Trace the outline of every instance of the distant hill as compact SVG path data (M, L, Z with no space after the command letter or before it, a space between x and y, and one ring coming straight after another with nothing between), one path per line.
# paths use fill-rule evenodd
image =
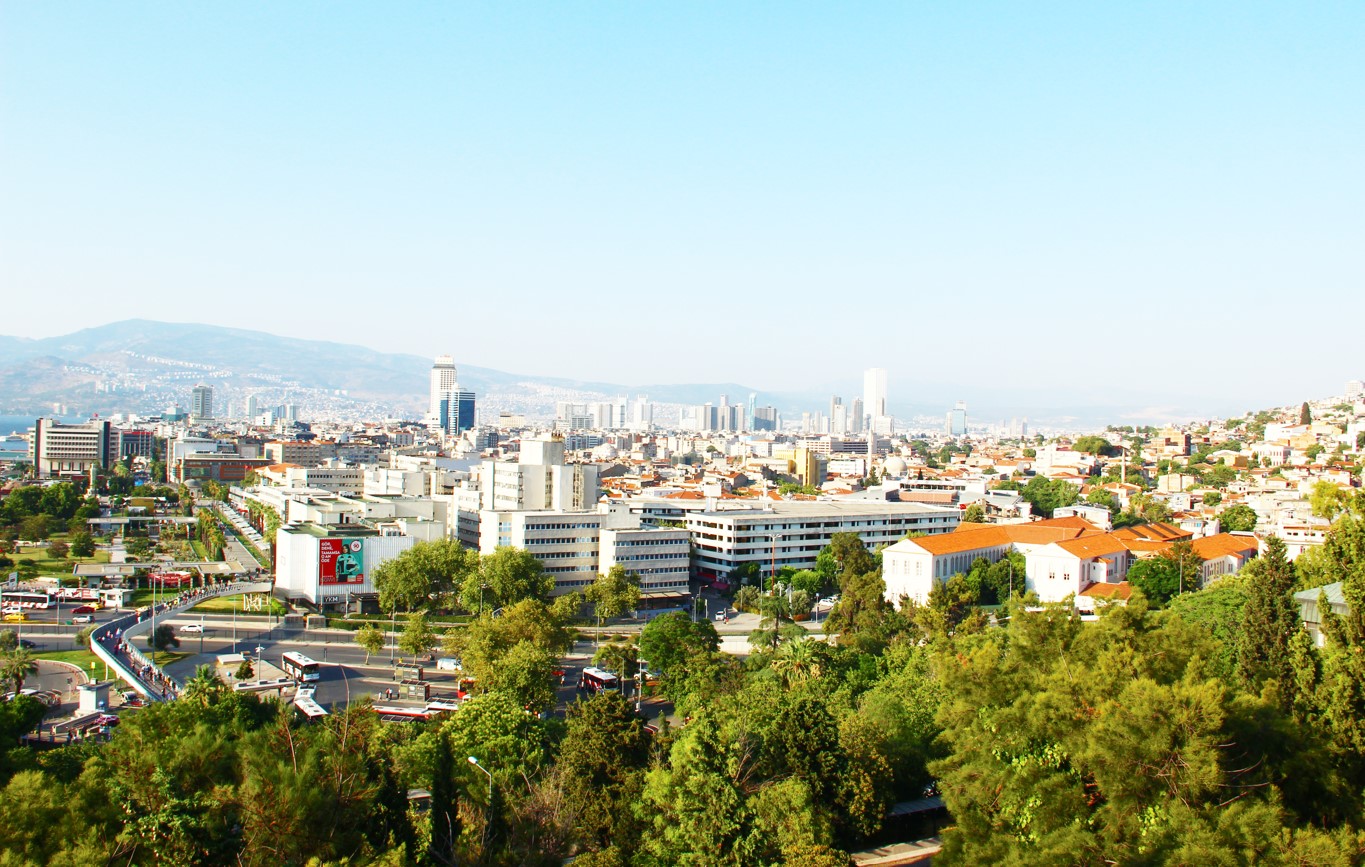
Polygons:
M0 408L16 411L45 411L52 403L63 403L80 412L128 410L132 401L143 411L158 409L169 400L184 401L192 385L202 378L227 395L277 391L288 396L290 390L341 393L351 402L391 408L394 412L417 413L425 406L431 357L380 352L352 344L282 337L264 332L199 324L172 323L134 319L38 340L0 335ZM629 385L514 373L459 363L460 383L496 404L505 400L519 410L533 414L551 414L556 400L605 399L616 395L645 394L659 403L703 403L728 393L733 401L744 401L752 389L736 384Z

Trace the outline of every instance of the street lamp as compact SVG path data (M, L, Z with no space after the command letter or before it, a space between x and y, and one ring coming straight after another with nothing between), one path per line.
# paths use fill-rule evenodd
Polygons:
M490 820L491 818L491 811L493 803L493 777L490 771L483 766L481 764L477 758L473 756L469 756L467 761L487 775L488 779L488 805L490 812Z
M262 654L264 648L258 644L256 648L256 672L257 684L259 685L261 678L261 673L263 658Z
M779 533L774 533L769 536L771 545L770 554L770 580L769 593L775 588L776 569L775 571L775 553L776 541L783 538L783 534Z

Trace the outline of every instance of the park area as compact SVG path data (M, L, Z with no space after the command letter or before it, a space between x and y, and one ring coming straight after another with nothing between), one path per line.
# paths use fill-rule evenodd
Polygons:
M280 601L271 597L267 598L262 594L235 594L206 599L192 606L191 610L197 613L215 613L230 614L234 613L246 615L265 614L276 616L283 616L288 613L287 607Z

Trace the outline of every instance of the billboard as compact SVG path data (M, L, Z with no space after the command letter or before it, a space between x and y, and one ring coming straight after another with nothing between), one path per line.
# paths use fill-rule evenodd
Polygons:
M325 585L362 583L364 579L363 539L325 538L319 541L319 583Z

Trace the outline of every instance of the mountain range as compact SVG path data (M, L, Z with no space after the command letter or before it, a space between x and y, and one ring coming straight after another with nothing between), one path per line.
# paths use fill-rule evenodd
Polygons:
M380 352L354 344L283 337L256 330L132 319L42 339L0 336L0 414L156 412L174 403L186 406L192 385L202 380L214 386L218 410L254 394L262 405L297 403L313 417L368 418L421 416L426 407L431 358L410 354ZM750 393L757 393L759 405L775 405L788 419L804 411L828 411L830 393L843 393L848 403L857 395L856 386L820 383L798 392L773 392L737 383L665 384L633 385L510 372L461 363L457 355L460 384L479 395L481 416L504 409L534 418L552 418L558 401L580 402L643 394L656 403L656 420L666 424L676 420L677 406L717 402L725 394L735 403L747 403ZM1233 408L1126 405L1057 406L1054 394L997 392L976 388L972 392L990 407L972 406L973 417L1001 420L1014 416L1029 417L1033 425L1086 429L1110 423L1146 423L1193 417L1202 412L1230 412ZM959 387L937 379L893 388L890 411L902 420L917 418L931 430ZM900 390L913 391L917 401L895 399Z

